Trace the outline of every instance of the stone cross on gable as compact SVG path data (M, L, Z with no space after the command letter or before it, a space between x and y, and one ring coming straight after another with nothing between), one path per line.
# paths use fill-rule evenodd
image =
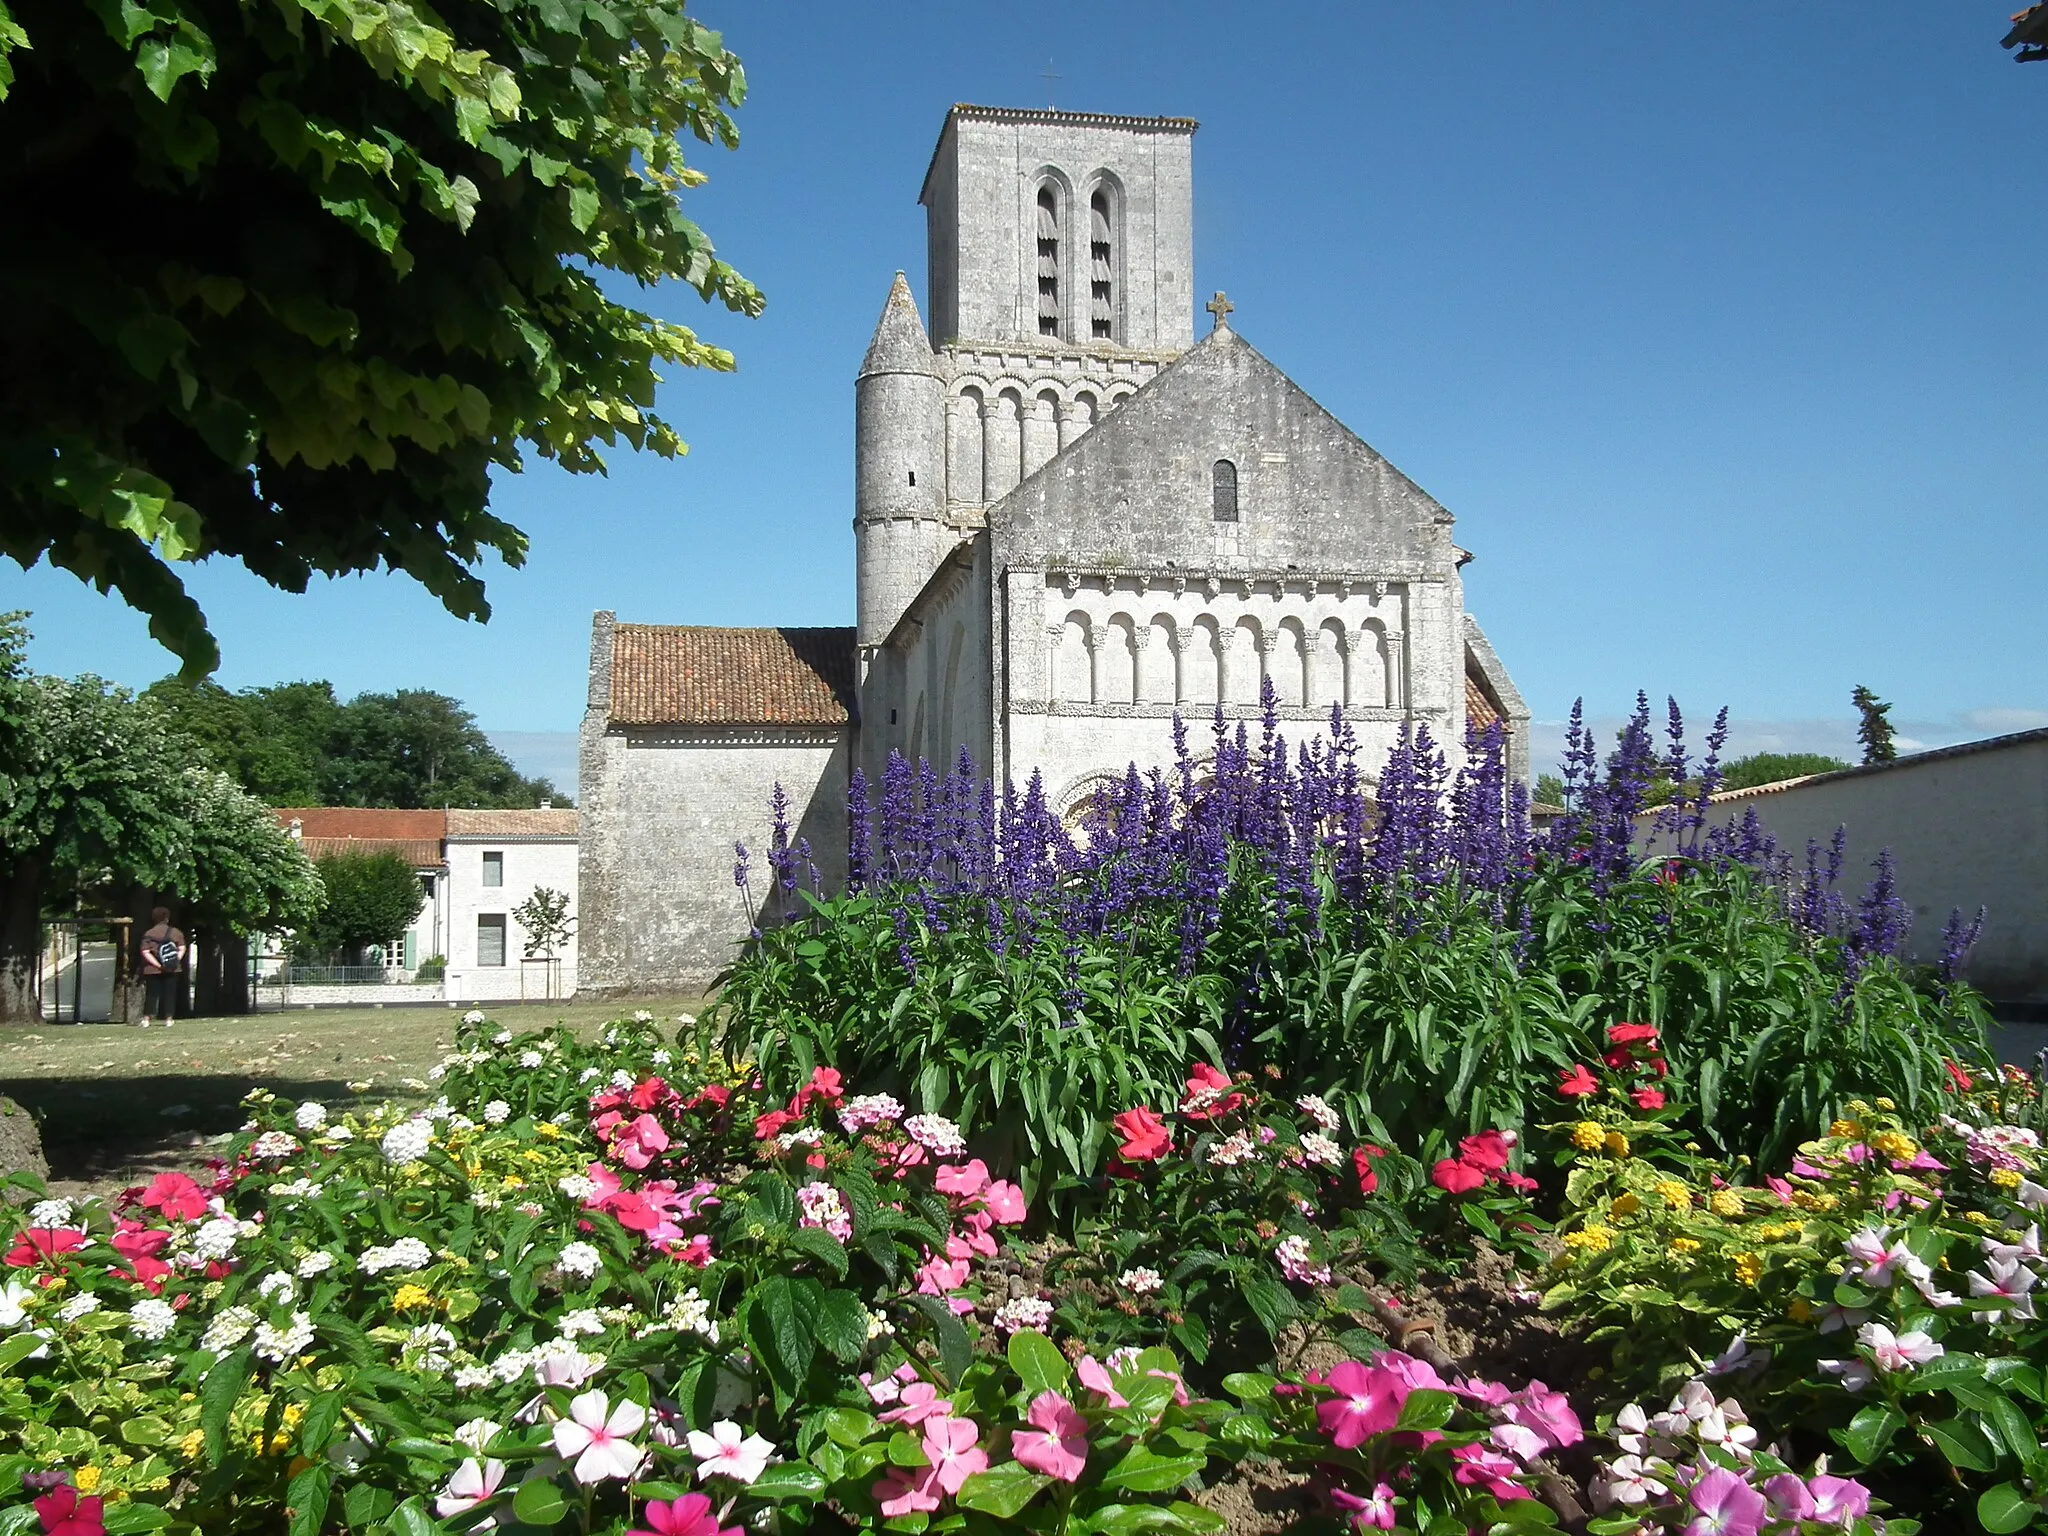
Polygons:
M1228 328L1227 316L1237 307L1229 301L1223 291L1217 291L1212 299L1204 308L1215 317L1215 325L1220 328Z

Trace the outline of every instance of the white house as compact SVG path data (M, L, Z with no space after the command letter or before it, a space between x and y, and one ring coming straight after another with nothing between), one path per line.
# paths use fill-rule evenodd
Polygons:
M446 811L446 891L444 901L447 969L444 986L445 998L457 1002L563 998L576 992L578 947L574 935L578 887L578 813L572 810L451 810ZM567 895L571 935L549 955L539 950L515 913L541 889Z

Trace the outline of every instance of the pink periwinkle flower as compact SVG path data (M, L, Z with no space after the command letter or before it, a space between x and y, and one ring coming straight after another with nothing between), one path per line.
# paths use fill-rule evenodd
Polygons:
M993 1180L982 1194L985 1209L999 1224L1010 1225L1022 1223L1026 1217L1027 1209L1025 1197L1019 1185L1003 1180Z
M989 1172L984 1162L977 1158L963 1164L948 1164L939 1166L934 1173L934 1185L942 1193L965 1199L981 1194L989 1182Z
M1769 1502L1772 1516L1775 1520L1796 1521L1813 1518L1815 1504L1805 1481L1794 1473L1783 1473L1771 1477L1764 1482L1762 1491Z
M1559 1449L1578 1443L1583 1437L1581 1423L1564 1393L1552 1390L1539 1380L1532 1380L1522 1392L1512 1395L1502 1407L1503 1416L1512 1423L1524 1426L1540 1436L1548 1448Z
M1128 1401L1118 1392L1110 1375L1101 1362L1091 1355L1084 1355L1076 1366L1076 1376L1081 1385L1103 1396L1111 1408L1128 1407Z
M1808 1488L1814 1505L1811 1519L1845 1527L1868 1512L1871 1496L1870 1491L1856 1480L1821 1474L1809 1479Z
M891 1465L885 1469L883 1478L872 1485L871 1492L878 1502L880 1512L887 1518L937 1511L941 1502L937 1467L907 1469Z
M621 1162L633 1170L644 1170L658 1155L670 1146L670 1137L654 1116L642 1113L614 1139L613 1150Z
M1683 1528L1683 1536L1758 1536L1766 1511L1766 1498L1735 1472L1717 1467L1707 1472L1689 1491L1689 1500L1696 1514Z
M1319 1425L1338 1449L1353 1449L1370 1436L1392 1429L1411 1388L1390 1370L1347 1361L1331 1370L1329 1384L1335 1396L1316 1405Z
M1393 1528L1397 1515L1394 1490L1388 1483L1376 1483L1371 1495L1361 1496L1341 1487L1334 1487L1330 1490L1331 1498L1338 1508L1349 1513L1353 1525L1360 1530L1389 1530Z
M741 1527L720 1528L711 1500L702 1493L690 1493L671 1501L650 1500L644 1507L641 1516L648 1528L630 1531L627 1536L740 1536Z
M1496 1498L1507 1501L1528 1497L1526 1490L1513 1479L1522 1471L1518 1463L1481 1443L1453 1446L1450 1453L1456 1465L1453 1476L1457 1483L1482 1487Z
M1038 1395L1031 1403L1027 1418L1033 1429L1011 1431L1012 1449L1016 1461L1032 1470L1068 1482L1076 1482L1085 1468L1089 1445L1087 1421L1064 1396L1049 1390Z
M612 1406L605 1391L595 1389L572 1398L569 1417L554 1424L552 1435L555 1449L565 1460L574 1459L574 1476L579 1483L590 1484L609 1479L630 1480L645 1453L629 1440L646 1422L646 1409L629 1399Z
M979 1427L974 1421L938 1414L925 1421L922 1448L936 1475L938 1483L948 1495L956 1495L969 1476L988 1469L988 1456L978 1445Z
M950 1415L952 1405L950 1400L939 1396L936 1388L927 1382L912 1381L903 1388L898 1407L879 1416L882 1422L920 1424L931 1417Z

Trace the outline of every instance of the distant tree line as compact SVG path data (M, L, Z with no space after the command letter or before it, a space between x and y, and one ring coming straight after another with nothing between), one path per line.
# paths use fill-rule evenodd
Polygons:
M462 704L443 694L422 690L359 694L344 703L326 681L286 683L231 692L217 684L167 678L151 686L143 696L161 708L172 729L193 744L205 760L269 805L409 808L531 808L545 800L565 807L571 800L545 778L526 778L494 747Z

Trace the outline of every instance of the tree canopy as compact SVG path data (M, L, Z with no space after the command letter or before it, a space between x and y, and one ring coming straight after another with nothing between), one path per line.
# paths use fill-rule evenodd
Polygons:
M268 804L428 808L519 808L568 799L547 780L520 775L457 700L426 690L366 693L342 703L328 682L299 682L230 692L213 683L164 679L145 694L210 762Z
M1868 686L1858 685L1852 691L1852 702L1859 712L1860 720L1857 735L1864 748L1863 761L1865 765L1896 760L1897 755L1893 727L1888 718L1891 704L1880 700Z
M295 924L311 914L322 894L314 869L266 808L218 769L197 762L158 707L94 677L70 679L30 675L24 663L25 632L18 614L0 621L0 828L0 1019L27 1017L44 911L85 899L125 907L138 889L180 901L191 920L242 933Z
M1733 760L1725 766L1720 787L1729 790L1751 788L1792 778L1841 770L1851 766L1846 761L1824 754L1804 752L1800 753L1757 753Z
M147 613L152 633L197 677L217 663L218 648L174 567L192 559L226 557L283 590L303 591L314 573L404 570L461 618L489 617L477 566L487 551L520 565L526 538L487 509L492 471L519 469L528 448L574 472L602 471L604 445L683 452L677 432L653 411L658 364L731 369L732 356L682 327L616 301L606 291L678 277L734 311L757 315L763 300L682 212L679 194L704 178L684 160L679 134L730 148L745 81L738 59L672 0L265 0L0 0L0 196L10 227L0 246L0 552L25 566L44 558Z
M394 853L350 852L322 858L317 865L325 893L317 914L297 934L294 948L297 953L319 956L340 952L355 955L368 945L387 942L397 937L418 914L425 898L418 874L405 859Z

